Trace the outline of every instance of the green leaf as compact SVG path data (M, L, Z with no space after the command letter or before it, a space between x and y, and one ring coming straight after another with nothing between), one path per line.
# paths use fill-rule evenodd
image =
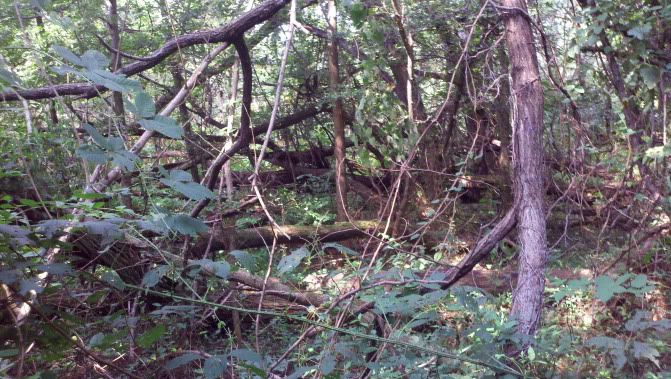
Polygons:
M627 32L628 35L638 39L641 40L645 40L646 37L648 33L652 30L652 26L649 24L643 24L643 25L631 28Z
M533 362L535 360L536 356L535 349L534 351L533 347L529 347L527 351L527 353L529 361Z
M91 125L87 123L85 123L82 127L92 138L95 143L101 146L105 147L109 147L108 143L108 139L101 134L96 128Z
M105 338L105 334L101 333L98 333L91 337L91 338L89 342L89 346L92 347L96 347L101 346L104 342Z
M151 347L155 343L166 333L166 329L165 325L161 324L149 330L139 337L137 338L137 342L140 347L147 349Z
M357 27L361 27L365 21L367 16L367 10L366 6L362 3L354 3L349 9L350 17L353 23Z
M45 10L51 5L52 1L50 0L31 0L31 5L36 8L43 10Z
M205 199L210 199L215 197L215 194L207 188L195 182L193 182L190 174L181 170L173 170L169 172L169 177L160 179L162 183L170 187L183 194L191 200L199 201Z
M144 128L148 130L155 131L164 135L168 137L176 139L180 139L183 135L183 130L181 126L175 121L171 118L163 116L158 115L153 119L144 119L139 121L139 124Z
M173 370L189 363L193 361L201 358L201 354L191 353L186 353L184 354L172 359L166 363L165 368L168 370Z
M251 364L245 363L240 363L240 366L244 367L250 371L258 377L264 378L268 376L268 373L262 369L259 368Z
M323 357L320 363L319 369L323 375L328 375L332 373L335 369L336 367L336 361L335 357L331 352L327 352Z
M121 239L124 235L117 223L104 220L92 220L80 222L78 226L85 228L88 233L96 235L102 237L101 241L101 245L106 245L117 240Z
M153 287L159 283L161 279L169 270L169 266L165 265L160 265L148 271L144 276L142 280L141 286L147 288Z
M256 265L256 257L252 255L245 251L239 250L232 250L229 254L236 258L239 264L244 268L252 272Z
M611 337L603 336L599 336L591 338L587 342L587 344L607 351L611 354L611 357L615 366L618 371L625 365L627 360L624 349L625 345L623 341Z
M302 260L309 255L309 251L304 246L295 250L288 255L281 258L279 262L277 267L280 274L285 274L294 270L299 265Z
M111 161L116 165L121 167L126 170L131 170L135 168L135 162L139 159L136 155L125 149L123 139L116 137L103 137L95 128L88 124L84 124L83 127L98 146L90 145L82 145L76 150L76 154L85 160L93 162L97 164L105 164Z
M650 148L646 150L645 155L647 158L654 159L663 159L667 157L671 156L671 145L667 145L665 146L658 146Z
M257 366L263 366L263 359L259 354L254 351L247 349L235 349L231 351L230 356L253 364Z
M652 346L644 342L634 341L633 344L633 354L635 358L645 358L652 362L659 368L660 368L659 362L658 358L660 355L659 351Z
M112 160L105 151L94 145L86 144L79 147L75 150L76 155L87 161L97 164L105 164Z
M637 288L639 289L644 287L648 284L648 280L646 275L642 274L638 274L632 281L631 283L631 287Z
M224 373L227 367L227 361L225 357L217 355L214 355L205 360L203 367L203 371L205 378L210 379L220 378Z
M199 266L205 271L211 274L213 274L223 279L227 279L230 273L230 266L226 261L215 262L209 259L192 260L191 262L195 265Z
M103 69L110 64L110 60L100 52L95 50L87 50L81 57L81 65L91 70L98 69Z
M599 300L606 302L612 298L615 294L622 293L626 291L626 289L618 284L610 276L605 275L599 277L595 280L596 290L596 295Z
M139 82L129 79L122 75L113 73L102 69L87 69L77 72L82 76L88 79L96 84L101 85L111 90L124 93L132 91L137 91L141 89Z
M150 95L143 91L141 91L135 95L134 102L132 103L128 102L126 103L127 107L131 113L140 118L150 118L155 116L156 112L155 105Z
M235 224L236 228L241 229L251 227L259 223L261 220L260 218L251 216L247 216L245 217L240 217L236 219Z
M70 63L71 63L78 66L83 66L83 63L81 59L75 54L67 48L58 45L54 45L52 48L58 55Z
M645 85L650 89L655 89L661 77L661 73L660 69L654 66L650 66L646 65L639 70L640 75L643 79Z
M103 274L103 275L101 279L105 282L109 284L114 288L118 290L122 290L126 287L124 282L118 274L114 271L108 271Z
M4 84L5 85L19 85L20 81L19 77L10 70L6 65L3 59L0 57L0 86Z
M7 237L10 243L15 247L19 247L33 244L33 241L29 237L30 231L25 229L18 226L0 224L0 238L3 235Z
M194 218L184 214L177 214L175 215L169 215L164 217L160 220L171 230L177 231L178 233L186 235L197 236L195 235L206 233L209 229L201 220Z

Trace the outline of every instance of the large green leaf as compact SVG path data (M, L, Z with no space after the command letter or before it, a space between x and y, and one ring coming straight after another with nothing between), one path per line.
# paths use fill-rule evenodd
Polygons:
M230 356L247 362L255 365L259 367L263 367L263 358L257 352L247 349L235 349L230 352Z
M599 300L606 302L611 299L614 295L625 292L627 290L617 282L607 275L599 276L595 281L596 291L596 295Z
M140 118L150 118L155 116L156 112L154 101L148 93L142 91L135 94L134 102L126 102L126 106L128 110L136 116Z
M98 164L104 164L110 162L127 170L131 170L135 168L135 162L139 159L136 155L125 149L123 140L119 137L103 137L95 128L85 123L83 127L92 138L96 145L88 144L81 145L76 151L77 155L86 160Z
M88 144L84 144L86 145L82 145L75 150L76 155L87 161L97 164L105 164L111 161L111 157L103 150L97 146Z
M218 355L214 355L205 360L203 367L203 374L206 379L213 379L222 377L227 367L227 361L225 356Z
M199 201L205 199L210 199L215 197L215 194L207 188L198 183L194 182L190 174L181 170L171 170L168 177L160 179L162 183L170 187L183 194L191 200Z
M126 78L122 75L110 73L110 72L100 69L86 69L78 72L83 76L96 84L101 85L113 91L125 93L139 88L139 84L135 81Z
M141 347L147 349L157 342L158 342L161 337L166 333L166 325L160 324L150 329L143 334L137 338L137 344Z
M589 345L605 350L610 353L613 363L617 370L620 370L626 364L627 360L625 353L625 343L622 341L611 337L603 336L598 336L590 339L587 343Z
M186 353L172 359L166 363L165 368L168 370L173 370L201 358L201 354L191 353Z
M183 135L183 130L181 126L175 121L171 118L164 116L159 115L151 119L144 119L137 122L144 128L148 130L155 131L164 135L168 137L176 139L180 139Z
M81 65L91 70L98 69L103 69L109 65L110 61L107 57L100 52L95 50L88 50L80 57Z
M223 261L218 261L216 262L209 259L193 260L192 262L193 264L201 267L205 271L211 274L213 274L223 279L227 279L230 273L230 266L227 262Z
M70 63L79 66L83 66L83 63L79 56L78 56L72 52L72 51L65 47L59 45L55 45L51 47L58 55Z
M634 357L637 358L645 358L652 362L659 368L660 366L658 358L660 356L660 352L655 348L647 343L636 341L634 341L632 349Z
M244 268L250 271L253 271L256 265L256 257L252 255L245 251L239 250L232 250L229 254L236 258L239 264Z
M304 246L300 248L293 251L288 255L281 258L278 264L277 269L280 274L284 274L293 271L297 267L303 259L309 255L309 250Z
M202 221L184 214L174 214L162 217L159 222L164 224L168 229L176 231L181 234L190 235L194 236L199 234L206 233L209 229Z
M661 77L661 71L658 67L646 65L639 70L640 75L643 79L644 84L650 89L655 89Z
M648 34L652 29L652 26L649 24L642 24L644 25L637 26L630 29L627 32L628 35L640 40L645 40Z
M169 266L165 265L160 265L148 271L144 276L142 280L141 286L148 288L153 287L159 283L161 279L169 270Z

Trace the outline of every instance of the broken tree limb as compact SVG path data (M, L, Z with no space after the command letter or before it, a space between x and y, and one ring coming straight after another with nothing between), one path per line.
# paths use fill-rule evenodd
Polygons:
M474 248L454 267L447 271L447 276L441 286L444 289L448 288L472 271L477 264L487 257L494 247L515 227L517 222L516 218L517 206L513 206L508 211L503 218L498 221L495 225L484 237L479 240Z

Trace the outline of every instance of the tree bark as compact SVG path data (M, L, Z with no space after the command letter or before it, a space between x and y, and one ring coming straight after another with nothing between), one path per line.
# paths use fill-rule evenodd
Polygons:
M542 312L547 254L546 228L543 183L544 179L543 150L543 93L531 24L527 11L527 6L525 0L503 0L502 4L505 9L506 45L508 49L511 67L513 115L513 147L515 199L520 248L519 263L519 279L513 295L511 315L518 323L517 330L524 337L523 348L529 345L539 326Z
M338 94L340 81L339 74L338 57L337 26L336 5L335 0L328 0L328 7L329 45L329 64L330 88L333 96L335 96L333 114L335 144L335 174L336 192L337 220L342 221L347 220L347 183L345 173L346 144L345 137L345 124L343 114L343 107L342 100Z
M227 132L226 142L224 148L229 150L233 143L232 132L233 134L233 124L235 112L235 107L234 105L237 98L237 93L239 78L239 68L240 64L239 59L236 59L231 72L231 86L229 100L227 107L227 115L226 134ZM232 201L233 194L234 190L231 169L231 163L229 159L223 166L226 188L227 197L228 201Z

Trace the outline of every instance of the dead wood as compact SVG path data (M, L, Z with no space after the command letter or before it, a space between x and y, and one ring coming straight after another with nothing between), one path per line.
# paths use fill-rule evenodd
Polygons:
M238 229L226 226L212 229L211 234L201 237L191 250L189 256L198 257L202 256L208 245L212 251L224 250L258 248L270 246L276 237L276 244L293 245L308 243L317 240L321 242L329 242L340 241L355 238L365 237L378 226L378 221L357 221L353 222L341 222L330 225L323 225L318 227L298 225L287 225L276 228L268 226L246 229Z

